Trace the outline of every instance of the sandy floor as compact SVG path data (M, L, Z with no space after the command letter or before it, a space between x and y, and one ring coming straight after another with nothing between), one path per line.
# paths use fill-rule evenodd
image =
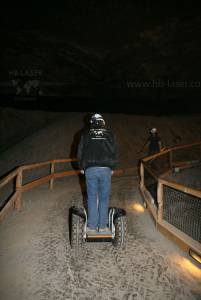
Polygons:
M91 299L113 300L150 299L158 300L165 299L187 300L194 299L201 299L201 269L194 265L184 253L180 251L176 245L157 232L148 211L143 211L142 201L137 188L138 184L138 179L131 176L113 178L111 204L127 209L128 233L127 242L121 250L116 251L110 243L87 243L78 257L71 251L68 235L68 210L71 205L83 203L78 181L76 177L61 180L56 182L54 191L50 191L46 185L23 194L23 211L19 213L13 213L1 224L0 231L1 248L0 259L0 298L4 300L22 300Z

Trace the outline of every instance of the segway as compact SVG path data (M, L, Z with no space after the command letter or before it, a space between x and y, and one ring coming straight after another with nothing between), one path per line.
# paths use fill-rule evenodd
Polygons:
M112 242L114 247L120 247L124 244L126 237L127 226L126 225L126 211L120 208L113 207L109 208L108 217L109 223L109 227L110 231L104 232L98 232L93 233L87 232L87 214L85 208L74 206L70 208L70 220L71 218L70 227L70 240L72 249L78 249L82 247L87 242Z

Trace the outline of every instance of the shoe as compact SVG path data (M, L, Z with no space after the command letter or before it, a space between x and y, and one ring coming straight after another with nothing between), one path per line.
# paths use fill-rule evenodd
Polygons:
M99 232L111 232L110 228L106 227L104 228L99 228Z
M98 232L96 231L98 230L94 229L88 227L87 226L86 231L88 234L93 234Z

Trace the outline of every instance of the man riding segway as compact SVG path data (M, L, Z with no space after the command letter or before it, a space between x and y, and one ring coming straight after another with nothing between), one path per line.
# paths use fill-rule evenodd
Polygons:
M78 148L78 157L81 173L85 173L88 199L88 210L87 233L106 232L111 231L108 227L108 209L111 186L111 176L117 163L117 149L116 140L112 132L105 127L105 121L101 115L96 113L91 116L90 123L90 129L82 135Z

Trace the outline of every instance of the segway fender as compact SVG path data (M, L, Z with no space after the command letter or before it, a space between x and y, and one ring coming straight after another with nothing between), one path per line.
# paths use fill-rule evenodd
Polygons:
M84 208L73 206L71 208L71 213L75 215L77 215L85 220L86 220L86 214Z
M121 217L126 216L126 211L123 209L119 208L115 208L114 216L114 220Z

